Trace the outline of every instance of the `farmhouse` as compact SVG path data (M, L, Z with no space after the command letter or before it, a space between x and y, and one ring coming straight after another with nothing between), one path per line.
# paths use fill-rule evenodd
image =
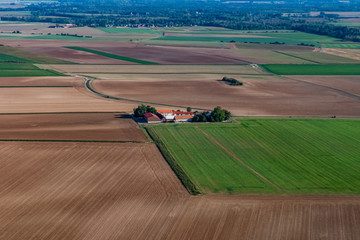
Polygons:
M148 123L161 123L162 121L158 116L152 113L147 113L144 115L147 122Z
M174 110L157 110L158 113L164 116L166 120L174 120L174 116L175 118L173 111Z

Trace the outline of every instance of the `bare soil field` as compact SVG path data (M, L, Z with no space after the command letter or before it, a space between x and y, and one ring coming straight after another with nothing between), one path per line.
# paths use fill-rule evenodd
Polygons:
M98 141L138 141L143 142L147 141L145 136L133 119L125 115L113 113L75 113L71 114L27 114L5 115L0 115L0 140L8 139L35 140L75 140Z
M260 239L319 239L340 240L357 239L360 233L360 197L332 196L225 196L219 195L189 196L153 144L117 143L45 143L23 142L0 142L0 216L0 239L18 239Z
M81 64L133 64L135 63L128 62L106 57L99 55L87 52L70 49L61 47L23 47L20 49L33 53L40 54L63 60Z
M84 87L74 88L65 87L67 88L55 87L57 88L0 88L0 113L14 113L63 112L114 112L122 111L131 112L135 105L134 103L118 102L109 100L95 96L87 91Z
M69 77L3 77L1 78L0 79L0 87L9 86L14 86L19 87L26 86L24 87L32 86L36 87L37 86L50 86L48 87L55 86L77 86L81 85L81 80L77 78Z
M234 77L245 83L244 86L229 86L215 80L204 83L204 81L173 81L169 82L159 81L135 81L119 81L101 80L93 82L93 87L100 92L112 96L143 101L173 105L188 106L200 108L211 109L217 106L221 106L229 110L236 116L272 116L276 115L285 116L307 115L308 116L360 116L360 99L339 91L331 89L325 86L315 85L311 83L296 81L288 79L276 79L274 76L270 77L262 76L264 79Z
M352 94L359 95L359 99L360 97L360 80L359 76L286 76L289 78L308 82L325 86L347 92Z
M234 54L223 49L213 49L197 47L181 47L161 46L141 45L125 47L118 47L109 45L111 47L92 47L91 49L110 53L142 60L164 64L243 64L247 63L239 58Z
M51 69L62 72L67 73L82 73L88 76L88 73L115 74L123 73L130 74L188 74L243 74L247 75L268 74L263 72L259 69L254 68L249 65L165 65L128 65L124 66L120 65L84 65L62 64L48 64L44 65L38 65L44 68Z

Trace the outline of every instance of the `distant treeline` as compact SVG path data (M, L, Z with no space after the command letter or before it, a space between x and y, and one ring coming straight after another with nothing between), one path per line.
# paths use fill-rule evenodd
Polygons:
M214 26L242 30L277 30L290 29L330 36L353 41L359 41L360 35L359 28L340 26L336 26L332 24L338 17L337 15L321 14L316 17L306 15L298 16L285 13L307 13L311 11L360 11L360 1L352 1L348 3L337 3L324 0L303 1L289 0L282 4L252 4L251 0L249 4L225 4L223 0L219 1L169 0L84 0L60 0L60 3L48 3L34 4L27 6L26 10L31 12L31 16L7 17L2 17L2 20L65 23L70 23L82 26L104 27L109 26L128 26L132 27L143 26L167 27L180 26Z

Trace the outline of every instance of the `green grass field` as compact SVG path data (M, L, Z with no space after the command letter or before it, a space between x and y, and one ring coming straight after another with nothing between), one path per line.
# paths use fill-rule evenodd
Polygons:
M95 29L97 29L107 33L115 34L119 33L124 34L162 34L162 32L161 31L157 31L149 28L120 28L108 27L110 28L103 27L99 27Z
M360 43L336 43L336 44L331 43L329 44L321 44L321 47L324 48L337 48L354 49L360 49Z
M12 77L43 76L64 76L64 75L55 71L51 70L40 69L37 67L29 63L8 63L0 62L0 77Z
M30 60L21 58L14 56L6 54L0 53L0 61L1 63L6 62L11 62L24 63L31 62ZM1 50L1 46L0 48Z
M117 55L108 53L95 50L79 47L65 47L70 49L77 50L92 53L107 57L120 60L137 63L147 65L156 65L159 63L150 62L142 60Z
M177 162L194 182L199 185L201 192L240 193L322 194L360 194L360 124L360 120L328 119L238 119L242 124L179 124L146 126L157 135ZM280 187L281 192L245 167L236 159L229 154L233 154L238 158L274 184ZM227 151L220 147L213 139L225 147ZM203 133L208 134L211 138Z
M260 65L263 69L269 72L280 75L360 75L360 64L264 64Z

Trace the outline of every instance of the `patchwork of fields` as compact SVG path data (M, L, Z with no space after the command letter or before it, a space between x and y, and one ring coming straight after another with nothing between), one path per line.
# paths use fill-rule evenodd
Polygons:
M320 239L341 240L356 239L360 234L360 181L359 177L360 113L359 58L356 43L345 43L335 38L286 30L280 31L241 31L212 27L166 28L49 28L50 23L31 23L1 22L0 51L0 239L259 239ZM253 118L234 117L234 123L210 124L170 124L139 126L128 114L140 103L153 103L159 109L176 109L190 107L194 109L210 109L219 105L231 111L234 116L249 116ZM242 86L230 86L218 81L225 76L235 78L242 82ZM255 118L257 116L272 116L273 118Z

